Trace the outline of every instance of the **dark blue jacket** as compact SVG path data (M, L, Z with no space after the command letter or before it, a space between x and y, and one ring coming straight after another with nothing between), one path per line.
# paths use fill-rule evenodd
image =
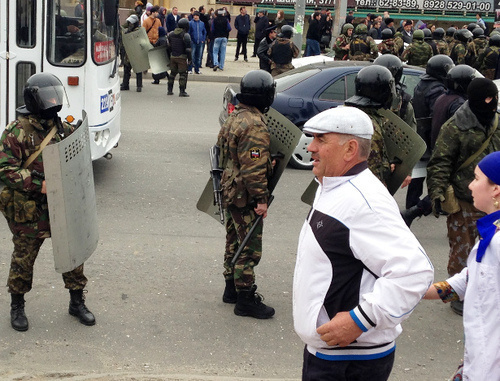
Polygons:
M181 15L177 14L177 22L175 19L173 14L171 13L167 15L166 20L166 24L167 32L169 32L174 31L177 26L177 23L179 19L180 21L180 16Z
M248 14L243 15L239 14L235 19L235 21L234 25L239 34L248 35L250 30L250 18Z
M189 22L189 35L190 33L192 43L197 44L199 44L205 41L206 41L206 37L207 33L204 23L200 20L196 21L194 19Z

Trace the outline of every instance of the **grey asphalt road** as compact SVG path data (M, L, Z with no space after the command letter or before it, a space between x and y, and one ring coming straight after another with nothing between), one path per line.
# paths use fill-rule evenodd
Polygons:
M89 279L87 303L96 316L97 323L93 328L81 325L67 313L69 297L59 274L54 272L50 239L45 243L36 262L33 289L26 297L30 328L25 334L12 330L9 321L9 296L4 287L0 292L0 380L143 380L300 380L303 345L293 331L292 312L292 283L297 237L309 207L300 202L300 196L312 178L311 172L287 168L275 192L276 198L265 222L263 259L256 269L258 285L268 304L276 309L275 317L266 321L234 316L231 305L222 303L224 232L222 225L196 209L196 202L209 177L208 149L215 141L219 129L218 120L224 86L220 83L192 82L187 85L191 98L167 97L165 85L155 86L146 83L142 93L123 92L122 139L111 160L99 159L94 165L100 236L98 248L86 264L86 274ZM449 378L463 356L463 334L461 318L439 301L423 301L403 326L404 330L397 343L396 360L391 381L424 380L443 381ZM412 227L435 265L437 281L445 279L447 250L445 220L430 216L416 221ZM7 225L0 221L0 276L7 278L12 247ZM395 196L401 204L405 193L401 191Z

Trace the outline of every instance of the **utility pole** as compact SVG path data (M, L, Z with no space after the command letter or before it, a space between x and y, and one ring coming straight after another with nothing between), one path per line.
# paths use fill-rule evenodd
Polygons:
M340 35L341 31L341 27L345 22L346 15L347 11L347 0L336 0L335 3L335 14L332 33L332 41L335 41L335 38Z
M304 33L305 10L306 0L296 0L295 5L295 10L294 27L296 32L294 34L293 41L299 49L299 57L302 56L303 33Z

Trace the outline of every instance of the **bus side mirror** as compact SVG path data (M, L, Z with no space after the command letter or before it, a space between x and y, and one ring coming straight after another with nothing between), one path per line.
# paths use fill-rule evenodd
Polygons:
M104 19L106 26L115 26L117 22L118 4L118 0L104 0Z

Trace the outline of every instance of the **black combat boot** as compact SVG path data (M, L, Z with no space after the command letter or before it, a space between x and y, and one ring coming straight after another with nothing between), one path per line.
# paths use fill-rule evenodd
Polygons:
M226 284L223 296L223 302L226 303L235 304L237 301L237 296L238 296L234 282L234 278L229 280L225 280Z
M189 94L185 91L185 87L180 87L180 90L179 97L189 97Z
M120 90L122 91L126 91L129 90L129 85L124 83L123 82L120 86Z
M234 314L241 316L250 316L259 319L267 319L272 317L275 313L274 308L268 306L263 303L262 304L263 296L255 292L257 287L255 284L250 290L244 291L239 291L237 297L237 301L234 310Z
M175 94L173 92L173 83L172 86L169 82L167 89L167 95L171 95Z
M401 212L401 215L404 221L409 228L414 220L414 219L418 218L424 215L424 211L418 206L416 205L412 207Z
M11 294L11 324L12 328L18 331L28 331L28 321L24 309L25 305L24 294Z
M93 314L89 311L85 304L85 299L83 295L83 290L70 290L70 298L71 298L69 306L69 314L79 318L80 323L85 324L83 325L91 326L95 324L95 318Z

